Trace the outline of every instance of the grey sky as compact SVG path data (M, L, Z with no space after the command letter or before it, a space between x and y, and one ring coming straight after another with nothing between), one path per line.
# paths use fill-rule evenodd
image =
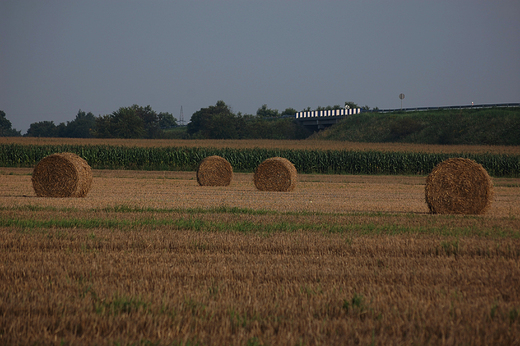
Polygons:
M400 107L399 92L406 95L404 107L439 106L479 103L520 102L520 1L456 1L325 1L247 1L86 0L82 1L0 0L0 107L16 129L25 133L31 123L48 119L58 123L73 120L79 109L99 115L108 114L126 105L149 105L158 112L171 112L177 119L182 105L186 123L195 111L223 100L236 112L252 114L263 104L281 110L290 107L300 110L304 108L340 104L348 101L379 108Z

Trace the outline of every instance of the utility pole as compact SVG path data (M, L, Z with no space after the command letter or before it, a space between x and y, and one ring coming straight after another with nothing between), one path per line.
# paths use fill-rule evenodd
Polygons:
M184 126L184 121L183 108L181 105L180 113L180 117L179 122L180 122L180 126Z

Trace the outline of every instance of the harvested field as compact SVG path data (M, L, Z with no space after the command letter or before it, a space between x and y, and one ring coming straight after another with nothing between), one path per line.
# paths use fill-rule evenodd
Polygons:
M235 174L232 186L223 187L199 187L194 172L93 171L92 191L84 198L37 198L31 186L31 168L0 168L0 344L198 345L378 345L429 344L516 345L520 339L520 179L493 179L496 197L489 212L480 216L430 215L424 199L425 177L376 176L298 175L298 190L285 193L257 191L251 174Z
M197 184L195 172L94 170L91 190L85 199L38 199L31 187L30 176L32 170L27 168L0 168L0 205L16 206L27 205L41 205L53 207L97 208L123 205L134 207L144 207L170 209L175 208L207 208L224 206L259 210L260 209L288 212L327 212L331 213L374 212L426 214L429 210L425 201L425 177L387 176L308 175L298 175L298 189L288 193L257 191L253 182L253 174L235 173L232 186L224 187L201 187ZM520 215L520 179L516 178L493 178L496 196L486 217L510 217Z

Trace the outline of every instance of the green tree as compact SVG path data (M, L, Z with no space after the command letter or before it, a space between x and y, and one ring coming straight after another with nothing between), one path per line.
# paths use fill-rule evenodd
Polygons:
M348 102L345 102L345 106L347 106L351 109L359 108L359 106L355 103L350 101L346 101Z
M112 121L112 115L102 115L104 116L100 116L95 119L95 126L93 131L92 132L93 136L97 138L114 138L114 131Z
M144 129L146 133L145 137L150 139L159 137L161 132L162 132L160 127L159 118L156 112L152 109L150 105L142 107L135 104L129 108L134 111L137 116L142 119Z
M42 121L40 122L32 123L29 128L25 136L30 137L58 137L58 131L57 127L54 123L53 121Z
M281 116L294 116L298 111L296 109L292 108L286 108L281 114Z
M16 130L12 128L12 124L6 117L6 116L5 112L0 110L0 137L10 137L21 136L21 135L20 131L16 131Z
M190 136L198 138L215 139L226 139L241 138L244 127L244 120L240 117L233 114L229 106L224 103L221 99L215 106L210 106L206 108L202 108L193 114L190 121L187 126L187 132Z
M93 133L95 137L102 138L131 138L135 139L145 137L146 132L143 120L136 113L135 109L131 107L121 107L116 111L109 115L101 116L96 119L95 130Z
M242 137L242 129L244 128L242 119L233 114L224 113L220 113L214 116L213 116L206 129L203 131L205 138L218 139L238 139Z
M311 135L312 133L300 124L293 118L279 118L275 119L265 118L257 118L247 121L247 127L242 138L257 139L304 139Z
M175 127L176 122L172 115L168 113L161 113L157 114L149 105L144 107L135 104L129 107L122 107L111 114L102 116L95 119L95 131L91 131L95 137L102 138L163 138L164 133L162 127L167 128Z
M177 126L177 122L176 120L171 113L162 112L157 115L159 120L159 127L163 130L172 128Z
M113 115L111 120L113 127L114 134L116 138L130 138L134 139L143 138L146 132L143 119L136 114L135 110L131 107L121 107L120 109L111 114Z
M96 117L90 112L86 113L80 109L77 114L75 119L72 121L66 123L68 124L60 123L57 128L59 137L80 138L89 138L94 137L92 133L95 127L96 123Z
M258 109L256 114L258 117L269 118L275 118L280 117L280 114L278 110L274 109L269 109L266 104L264 104Z
M63 122L56 126L57 132L57 137L68 137L67 132L67 125Z

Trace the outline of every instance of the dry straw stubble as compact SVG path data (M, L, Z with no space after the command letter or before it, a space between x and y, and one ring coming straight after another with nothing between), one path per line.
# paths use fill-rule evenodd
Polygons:
M254 183L257 189L263 191L282 191L280 192L292 191L295 189L297 182L297 171L293 164L287 159L279 157L273 157L262 162L257 168L254 174Z
M85 160L79 156L73 153L56 153L48 156L42 159L36 166L33 171L32 178L32 182L35 192L38 197L85 197L90 190L92 181L92 173L91 168Z
M227 160L222 157L214 155L216 156L209 156L202 160L197 169L196 175L197 177L197 181L200 186L227 186L231 183L233 176L233 170L231 164Z
M472 160L463 158L452 158L439 163L427 177L425 191L426 202L431 213L436 214L484 214L490 207L494 193L492 180L485 169L479 164Z

